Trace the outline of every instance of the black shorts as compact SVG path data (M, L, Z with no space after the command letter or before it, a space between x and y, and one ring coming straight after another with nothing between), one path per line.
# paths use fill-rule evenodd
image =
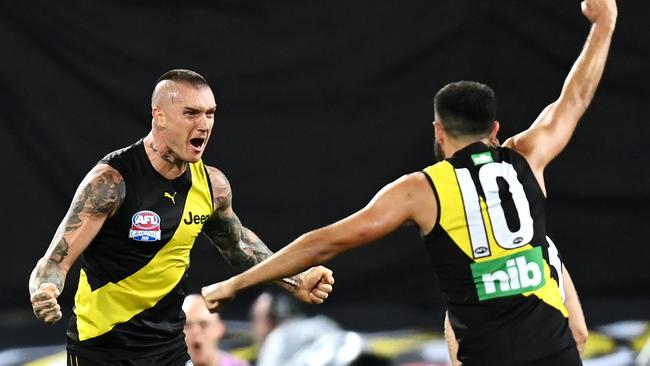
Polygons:
M578 351L576 346L572 346L538 360L526 364L526 366L581 366L583 365Z
M474 366L497 365L520 366L582 366L582 362L575 344L559 351L536 360L527 362L513 364L510 362L505 362L502 360L494 360L491 362L481 361L467 362L463 362L463 366Z
M158 354L145 357L122 360L96 360L79 356L69 350L67 352L67 366L160 366L180 366L191 365L189 356L185 347L177 348Z

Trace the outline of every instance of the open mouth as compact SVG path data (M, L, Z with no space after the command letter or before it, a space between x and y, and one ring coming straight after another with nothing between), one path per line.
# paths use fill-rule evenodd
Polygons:
M194 351L199 351L202 347L201 348L201 343L193 343L191 347Z
M205 138L193 138L189 140L191 145L197 149L200 149L203 145L205 141Z

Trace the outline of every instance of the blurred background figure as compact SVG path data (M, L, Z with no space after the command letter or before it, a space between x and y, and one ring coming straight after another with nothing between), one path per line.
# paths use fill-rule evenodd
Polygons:
M211 314L208 310L201 296L194 294L186 297L183 304L182 308L186 315L186 322L184 330L189 354L193 365L198 366L248 366L247 362L239 359L218 348L219 341L224 335L226 331L226 327L217 314Z
M361 336L356 333L343 330L337 323L327 317L322 315L307 317L292 298L279 293L264 292L255 301L251 310L251 324L253 336L258 349L257 366L327 366L366 365L371 359L374 366L389 365L387 361L364 352L365 344Z

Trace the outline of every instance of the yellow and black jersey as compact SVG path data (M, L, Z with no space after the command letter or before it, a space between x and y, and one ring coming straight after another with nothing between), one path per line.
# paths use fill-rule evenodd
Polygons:
M547 237L545 219L545 197L527 161L515 151L507 148L491 148L479 142L465 147L449 158L425 169L438 203L438 221L433 231L426 236L426 245L438 276L451 323L459 343L459 358L466 365L518 365L558 351L574 344L569 328L561 288L561 265L556 248Z
M183 330L185 319L181 306L186 292L185 285L190 251L205 221L213 212L212 194L207 172L201 161L191 164L181 176L173 180L166 179L155 170L147 157L142 140L126 148L113 152L100 161L115 168L124 179L126 193L124 201L115 216L108 219L94 239L83 253L78 287L75 297L74 311L70 320L67 333L67 348L80 356L98 360L143 357L166 351L175 347L185 347Z

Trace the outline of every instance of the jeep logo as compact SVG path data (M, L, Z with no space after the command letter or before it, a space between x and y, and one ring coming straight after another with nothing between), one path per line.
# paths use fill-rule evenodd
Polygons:
M193 215L191 211L189 211L187 216L183 221L186 225L197 224L203 224L209 217L209 215Z

